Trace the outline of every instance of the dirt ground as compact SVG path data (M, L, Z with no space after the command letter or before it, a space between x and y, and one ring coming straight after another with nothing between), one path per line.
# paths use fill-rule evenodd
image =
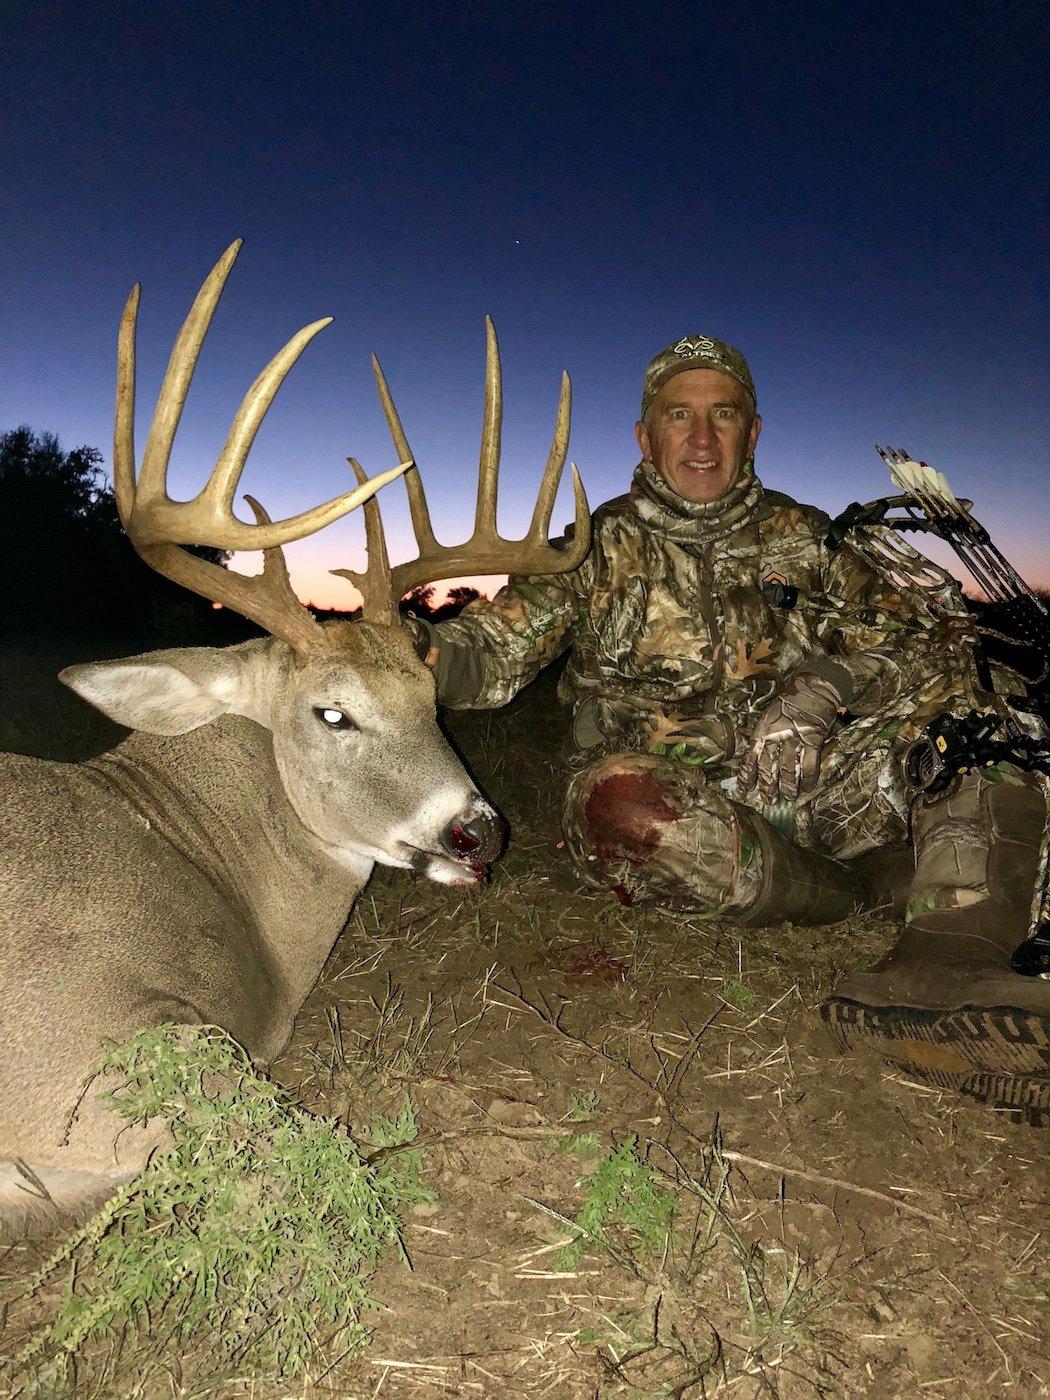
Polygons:
M406 1228L412 1268L391 1259L374 1278L373 1342L356 1360L327 1354L315 1377L294 1386L209 1381L197 1355L121 1382L112 1394L394 1397L643 1396L1029 1397L1048 1394L1045 1132L907 1080L881 1061L838 1055L824 1038L813 1010L841 970L875 958L895 938L893 922L869 916L827 928L769 928L741 935L729 925L627 907L580 887L559 845L561 715L545 678L503 712L447 716L449 729L477 780L510 821L511 844L485 887L467 895L380 869L358 903L274 1073L310 1107L357 1124L410 1098L419 1112L425 1177L439 1201L415 1209ZM650 1254L625 1230L569 1263L560 1252L587 1194L581 1182L609 1149L633 1138L658 1181L677 1192L679 1207L671 1243ZM48 707L33 708L37 690L14 670L0 686L0 747L73 756L105 743L105 733L47 690ZM19 1245L0 1264L9 1292L40 1254Z

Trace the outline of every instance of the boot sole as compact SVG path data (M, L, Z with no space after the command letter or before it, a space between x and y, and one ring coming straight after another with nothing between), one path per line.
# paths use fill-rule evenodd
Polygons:
M923 1081L967 1095L993 1107L1014 1111L1036 1122L1050 1113L1050 1020L1035 1012L1006 1007L935 1010L896 1006L869 1006L849 999L832 997L821 1006L821 1015L837 1045L844 1050L869 1047Z

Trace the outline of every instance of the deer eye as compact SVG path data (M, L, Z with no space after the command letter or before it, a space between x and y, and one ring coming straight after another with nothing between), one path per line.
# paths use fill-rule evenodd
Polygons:
M313 711L319 720L332 730L357 731L359 727L346 715L339 709L327 707L318 707Z

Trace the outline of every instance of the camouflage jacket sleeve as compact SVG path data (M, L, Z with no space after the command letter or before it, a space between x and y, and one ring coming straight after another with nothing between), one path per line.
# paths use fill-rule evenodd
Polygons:
M970 622L960 594L941 591L935 599L920 589L901 585L870 564L848 544L826 556L824 575L824 605L817 632L827 655L803 662L798 673L822 675L836 687L847 709L858 717L876 714L906 695L918 699L928 692L933 710L943 708L945 697L971 693L974 678Z
M590 563L587 559L578 569L564 575L512 577L491 602L482 598L468 605L458 617L438 624L426 624L432 646L427 658L435 673L439 702L450 708L496 708L508 702L515 694L570 645L586 606L586 586Z

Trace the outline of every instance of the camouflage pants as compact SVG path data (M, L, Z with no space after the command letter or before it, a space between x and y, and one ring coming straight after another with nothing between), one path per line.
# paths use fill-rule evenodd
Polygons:
M1011 883L1028 885L1012 894L1013 902L1030 898L1045 807L1040 793L1025 783L991 782L976 774L959 780L950 794L914 803L905 791L899 752L887 742L850 754L848 728L825 747L819 790L798 805L763 809L751 794L739 794L730 775L709 775L673 759L638 753L606 753L574 774L566 794L562 824L568 849L585 883L614 891L624 903L653 902L674 910L720 916L744 924L834 922L876 901L862 878L844 862L865 852L908 844L913 806L918 864L909 901L909 919L928 920L935 910L971 908L973 918L988 900L999 906L998 855L1005 840L1014 844Z

